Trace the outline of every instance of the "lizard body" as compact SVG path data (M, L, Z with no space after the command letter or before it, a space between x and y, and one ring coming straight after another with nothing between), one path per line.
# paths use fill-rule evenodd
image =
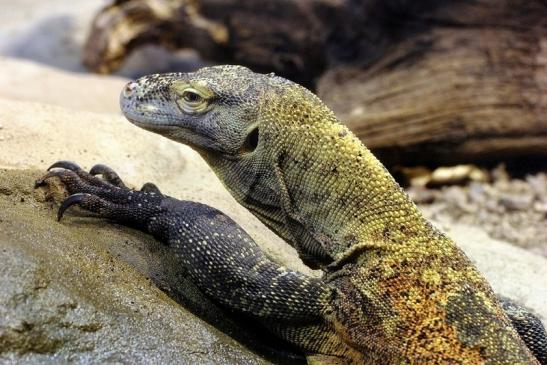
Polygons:
M204 69L192 74L173 74L145 77L129 85L121 101L122 109L127 118L137 125L193 147L202 155L235 198L296 248L306 263L326 270L325 281L339 290L326 320L343 343L372 363L400 363L408 361L435 363L461 362L468 363L535 363L534 359L504 313L489 285L455 243L428 222L383 166L313 93L298 85L274 75L261 75L239 66L222 66Z
M505 312L489 285L454 242L428 222L383 166L312 92L276 75L261 75L239 66L217 66L186 74L180 73L147 76L127 85L121 96L121 107L126 117L138 126L191 146L201 154L235 198L296 248L305 264L325 270L322 280L308 278L279 266L258 254L252 240L241 232L213 242L208 238L204 240L213 253L186 264L198 272L196 279L209 295L229 307L249 312L279 336L303 349L309 356L309 362L388 364L539 364L527 345L544 364L546 353L545 331L539 322L521 321L507 307ZM180 204L169 198L157 202L157 209L167 216L150 223L152 212L140 225L186 254L192 254L195 245L181 237L180 226L186 224ZM70 202L100 212L105 203L85 196ZM207 220L202 220L201 225L193 224L191 229L203 237L220 232L207 229ZM71 193L90 190L73 184L74 177L64 177ZM223 277L238 288L238 293L218 286ZM233 268L220 275L213 274L227 265ZM220 231L235 229L229 224Z

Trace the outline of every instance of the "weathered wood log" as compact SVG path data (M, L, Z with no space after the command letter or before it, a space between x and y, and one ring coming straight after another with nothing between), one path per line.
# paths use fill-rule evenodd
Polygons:
M475 162L536 156L547 157L547 3L540 1L455 1L450 5L425 8L397 17L397 29L388 36L396 41L392 43L379 42L382 49L381 56L374 55L375 39L362 38L360 48L366 52L351 63L339 64L331 68L321 77L317 89L319 95L384 162L408 165L419 163L446 164L468 161ZM371 19L367 29L390 28Z
M406 165L475 162L514 158L547 157L547 2L540 0L480 0L474 1L412 0L243 0L119 0L96 16L85 50L85 64L102 73L114 70L132 50L146 43L161 44L171 49L194 48L205 58L215 62L244 64L258 71L275 72L316 89L321 98L389 165L402 164Z
M324 70L326 63L325 49L328 33L326 27L338 23L335 14L340 13L341 1L335 0L118 0L97 14L84 49L84 64L96 72L108 73L117 69L132 50L146 44L158 44L170 49L192 48L197 50L204 59L220 63L230 63L247 65L260 72L275 72L307 85Z

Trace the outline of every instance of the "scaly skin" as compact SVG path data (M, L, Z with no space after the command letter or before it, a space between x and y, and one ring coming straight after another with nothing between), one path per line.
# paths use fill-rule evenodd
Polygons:
M338 290L325 319L341 342L350 349L341 356L364 358L369 363L407 363L531 364L538 363L512 326L489 285L455 243L428 222L383 166L317 97L303 87L273 75L260 75L240 66L221 66L202 69L194 73L148 76L128 85L121 98L122 109L127 118L137 125L193 147L202 155L235 198L296 248L306 263L326 270L325 281ZM329 354L329 349L319 348L318 352Z
M382 165L315 95L298 85L274 75L260 75L240 66L217 66L186 74L179 73L147 76L127 85L121 97L121 107L127 118L136 125L191 146L201 154L237 200L277 233L293 245L307 264L325 270L324 279L315 280L294 274L272 263L265 264L280 275L262 275L256 282L261 295L242 287L246 300L265 302L261 310L250 312L281 337L299 346L308 354L309 363L426 364L539 364L523 340L545 362L545 332L540 323L514 314L521 308L503 310L489 285L455 243L429 223ZM240 259L231 255L228 264L235 268L225 277L230 281L256 277L256 261L249 270L243 253ZM211 245L214 258L228 246L243 252L252 244L240 238L236 244L229 239ZM245 311L245 307L233 293L221 291L209 295L227 306ZM208 276L201 285L216 284L219 278ZM191 263L212 270L207 259ZM177 247L191 244L176 236ZM288 291L295 291L295 300L286 300ZM278 277L290 277L280 285ZM88 202L84 207L93 210L94 205ZM71 192L81 192L81 188L72 188Z

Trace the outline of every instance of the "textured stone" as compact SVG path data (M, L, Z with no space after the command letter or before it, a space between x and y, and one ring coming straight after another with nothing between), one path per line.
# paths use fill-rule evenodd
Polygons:
M191 288L167 249L147 235L100 220L80 217L69 217L60 224L55 221L55 210L46 202L43 188L33 192L32 181L41 175L41 171L0 170L0 308L0 363L54 364L65 363L123 363L146 364L180 363L189 364L263 364L268 362L190 313L155 286L160 286L175 299ZM192 294L185 293L190 303L192 299L207 307L207 301ZM219 315L218 309L211 307L205 311Z

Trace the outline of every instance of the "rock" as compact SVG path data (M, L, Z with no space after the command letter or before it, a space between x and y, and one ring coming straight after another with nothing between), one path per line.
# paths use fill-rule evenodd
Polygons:
M495 182L508 182L510 179L509 173L508 173L505 165L504 164L500 164L493 169L491 173L492 177Z
M547 173L539 173L536 175L530 175L526 176L526 181L532 189L537 198L546 198L547 190Z
M488 173L474 165L470 164L458 165L447 167L438 167L432 171L424 166L410 167L400 167L395 170L395 174L401 175L408 184L413 187L437 187L451 185L460 185L472 182L485 182L489 181Z
M210 364L265 364L269 362L246 349L240 344L190 313L159 289L156 285L161 287L176 299L186 290L187 302L198 301L212 314L223 315L217 308L209 308L205 299L187 294L191 289L169 251L149 236L136 231L95 219L70 216L60 224L55 221L55 211L50 204L44 203L45 197L43 188L33 193L33 181L41 175L42 171L1 170L0 175L0 319L0 362L5 364L112 363L155 364L165 363Z
M439 195L438 191L433 190L424 188L425 187L419 187L413 186L409 188L408 187L407 192L413 201L418 204L431 204L436 200Z
M481 183L476 182L472 182L469 186L468 194L469 200L473 203L480 204L484 204L487 198L486 194L486 190L483 184Z
M499 203L508 210L513 211L525 210L530 208L534 200L533 196L529 195L517 195L505 194L500 198Z
M547 203L537 202L534 205L534 210L536 211L547 215Z
M440 167L434 170L431 176L431 180L428 182L428 186L438 186L460 184L466 183L470 181L479 182L486 182L489 178L487 173L476 166L468 164L464 165L458 165L450 167Z
M424 187L428 184L431 179L432 173L430 169L423 166L418 166L414 167L400 167L394 171L394 174L397 175L397 181L403 181L404 184L413 187Z
M467 195L464 190L456 186L451 186L443 189L443 197L446 202L450 205L465 212L469 211L471 209L468 203Z

